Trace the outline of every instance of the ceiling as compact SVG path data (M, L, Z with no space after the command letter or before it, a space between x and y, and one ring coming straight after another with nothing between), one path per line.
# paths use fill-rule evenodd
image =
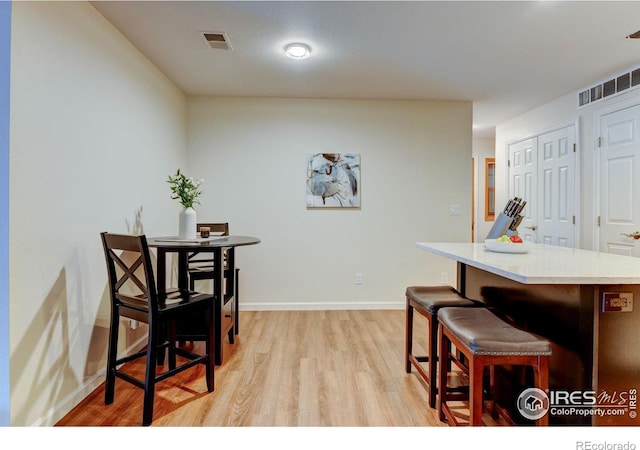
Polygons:
M473 101L474 136L493 136L495 125L556 98L640 66L640 40L625 38L640 29L640 2L552 1L372 1L139 1L108 1L90 3L187 95L199 95L371 99L454 100ZM310 58L292 61L284 56L283 46L294 41L307 43L313 50ZM225 33L232 48L228 50L212 49L202 36L203 32Z

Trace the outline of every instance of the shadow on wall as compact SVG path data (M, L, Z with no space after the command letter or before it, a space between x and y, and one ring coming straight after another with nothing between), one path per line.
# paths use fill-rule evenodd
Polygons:
M125 219L126 226L128 234L136 235L140 235L144 234L144 228L142 222L142 217L143 207L141 206L136 209L134 219L132 223Z
M66 266L61 271L21 341L17 346L10 360L11 370L15 378L12 389L28 392L28 396L22 399L18 409L13 404L14 416L13 423L20 425L32 425L44 419L45 414L74 393L92 374L87 372L87 364L79 358L91 354L88 349L101 345L96 341L106 342L108 328L86 320L81 296L72 290L81 287L68 276L72 273ZM47 411L33 410L43 406Z
M106 266L102 260L102 266L94 269L104 271L104 288L99 299L87 297L87 290L84 285L82 276L85 271L80 261L80 249L74 248L43 301L39 311L33 315L33 319L11 356L10 365L13 380L12 391L25 392L26 396L20 395L20 404L12 403L13 423L19 426L45 425L54 411L64 414L86 396L86 391L104 382L111 310ZM119 351L132 351L144 344L148 333L146 324L133 330L124 320L120 325L120 336L126 338L120 340ZM134 222L126 220L127 228L132 234L142 232L142 206L136 210ZM100 245L99 235L96 235L96 244Z

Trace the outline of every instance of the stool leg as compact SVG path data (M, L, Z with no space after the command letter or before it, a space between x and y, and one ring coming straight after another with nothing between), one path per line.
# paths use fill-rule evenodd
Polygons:
M490 370L490 390L492 403L491 416L494 420L498 420L500 415L498 406L497 401L497 386L495 378L496 366L492 365L489 370Z
M438 402L438 408L439 420L445 422L445 417L444 408L447 408L447 391L448 359L449 352L448 351L450 345L448 337L443 334L443 325L438 324L439 355L442 355L438 366L439 380L438 384L439 388Z
M477 356L472 356L470 359L469 372L469 408L470 412L469 417L469 422L470 426L482 426L483 396L483 379L484 365Z
M534 368L534 385L540 389L546 392L548 388L549 356L538 356L538 364ZM541 418L536 421L536 426L548 426L549 414L547 413Z
M406 326L405 349L406 347L405 356L405 369L406 373L411 373L411 364L409 356L412 352L413 325L413 308L410 304L409 300L407 297L406 320Z
M432 409L436 407L437 386L437 368L442 357L443 356L438 357L438 346L437 342L438 332L438 324L436 316L430 315L428 319L429 347L428 352L429 378L429 405Z

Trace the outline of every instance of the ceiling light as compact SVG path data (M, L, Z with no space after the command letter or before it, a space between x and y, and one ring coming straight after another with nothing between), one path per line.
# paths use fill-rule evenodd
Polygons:
M310 54L310 48L308 45L300 43L293 43L285 46L285 54L289 57L293 59L302 59L307 58Z

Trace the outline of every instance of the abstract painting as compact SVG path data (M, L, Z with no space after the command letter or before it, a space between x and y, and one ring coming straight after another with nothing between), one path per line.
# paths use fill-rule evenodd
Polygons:
M352 153L316 153L308 155L307 170L307 208L320 208L324 207L335 208L360 208L360 155Z

